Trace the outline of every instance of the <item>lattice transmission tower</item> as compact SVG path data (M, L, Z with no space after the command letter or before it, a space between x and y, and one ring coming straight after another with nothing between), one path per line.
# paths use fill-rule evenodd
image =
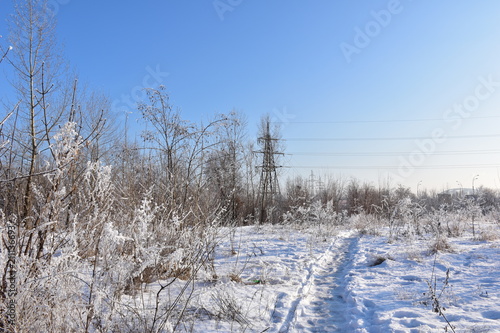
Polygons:
M282 166L277 165L275 155L283 155L283 153L278 151L278 145L279 139L272 136L270 129L270 121L268 117L263 120L263 133L258 139L258 143L261 147L261 150L256 152L262 154L262 164L258 166L261 170L259 189L259 221L262 223L268 221L269 218L274 218L273 213L277 211L277 199L280 194L279 181L278 183L277 169Z

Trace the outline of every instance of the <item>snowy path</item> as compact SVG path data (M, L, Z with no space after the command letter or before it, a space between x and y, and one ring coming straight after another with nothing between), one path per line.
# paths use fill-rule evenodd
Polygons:
M371 235L358 236L355 231L326 231L319 228L303 229L286 226L241 227L235 236L220 245L216 259L217 272L220 279L217 283L204 285L197 292L195 309L205 309L195 314L205 320L198 322L195 332L246 332L250 333L341 332L374 333L399 332L442 332L451 329L443 317L433 311L429 281L433 281L446 318L457 332L478 332L487 333L500 332L500 293L497 288L500 283L500 226L496 224L482 225L482 229L498 232L499 238L487 241L474 239L469 235L448 239L452 251L429 252L436 240L432 234L389 242L387 236ZM237 250L238 255L234 255L233 249Z
M358 237L354 237L351 233L343 233L336 237L329 247L316 261L312 262L305 271L304 279L288 309L288 313L279 327L278 332L341 332L348 322L345 316L347 305L344 299L345 291L344 277L348 270L351 255L357 243Z

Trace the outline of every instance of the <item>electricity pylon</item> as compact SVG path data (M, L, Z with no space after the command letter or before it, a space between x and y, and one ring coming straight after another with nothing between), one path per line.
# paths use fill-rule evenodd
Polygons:
M265 117L262 136L258 138L258 142L261 146L262 150L257 152L263 154L262 164L257 167L261 168L261 173L259 189L259 206L260 211L259 218L260 223L266 222L276 207L276 201L277 197L280 193L279 184L277 174L277 168L281 167L276 164L275 155L283 155L283 153L277 151L279 138L273 138L270 131L270 119Z

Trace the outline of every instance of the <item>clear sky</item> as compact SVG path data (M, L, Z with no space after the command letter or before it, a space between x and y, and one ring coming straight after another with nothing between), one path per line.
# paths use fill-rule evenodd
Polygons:
M82 79L95 89L108 93L121 121L125 111L132 112L131 120L139 117L132 104L141 96L140 88L164 84L171 96L171 101L182 110L184 117L193 121L204 119L217 112L228 112L235 109L246 114L249 122L249 139L256 137L256 125L262 114L270 113L274 120L281 121L286 150L284 176L316 174L358 178L377 186L390 178L392 185L402 184L413 188L421 181L420 189L470 187L476 175L475 186L500 187L500 1L443 1L419 0L383 1L279 0L275 1L223 0L183 1L175 0L50 0L58 21L58 39L64 46L65 55ZM12 10L11 0L0 0L0 35L6 35L5 19Z

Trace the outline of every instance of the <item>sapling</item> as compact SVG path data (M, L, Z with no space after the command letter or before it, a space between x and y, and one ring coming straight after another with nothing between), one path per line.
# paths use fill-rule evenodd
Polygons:
M447 324L447 328L450 327L451 331L455 333L455 328L449 321L444 313L446 309L440 301L442 296L446 289L449 285L449 281L450 269L447 269L445 278L442 284L441 290L438 290L437 281L437 277L435 273L435 270L437 258L437 251L435 255L431 276L430 279L426 281L428 286L428 292L423 294L430 298L432 310L444 319ZM424 304L428 304L425 301Z

